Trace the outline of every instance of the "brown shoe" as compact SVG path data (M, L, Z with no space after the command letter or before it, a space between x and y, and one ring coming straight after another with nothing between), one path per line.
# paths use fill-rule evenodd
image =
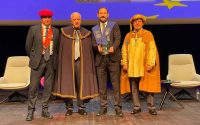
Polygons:
M149 109L149 113L152 115L157 115L157 113L155 109Z
M83 109L78 109L78 113L81 115L87 115L87 112Z
M69 108L65 114L65 116L69 116L72 115L73 111L70 109Z
M141 108L137 109L133 109L133 111L131 111L131 114L136 114L140 112L141 112Z
M52 115L47 111L42 111L42 112L41 116L48 119L53 119L53 115Z
M115 111L117 116L122 117L123 117L124 114L123 114L122 110L116 109Z
M26 118L26 121L32 121L34 119L34 115L32 111L32 113L30 112L29 112Z
M107 108L101 108L100 111L95 115L98 116L105 115L107 112Z

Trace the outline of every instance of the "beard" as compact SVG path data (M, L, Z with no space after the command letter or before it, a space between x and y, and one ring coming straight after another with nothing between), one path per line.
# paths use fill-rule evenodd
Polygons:
M100 22L104 23L109 19L103 16L101 18L100 16L100 20L99 18Z

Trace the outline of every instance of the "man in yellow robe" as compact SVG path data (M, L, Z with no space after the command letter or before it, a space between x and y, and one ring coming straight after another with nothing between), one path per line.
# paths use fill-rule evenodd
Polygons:
M159 92L161 91L160 76L160 72L159 57L156 45L152 34L150 31L143 29L143 26L146 21L145 15L137 14L131 18L130 23L130 27L131 31L127 34L123 43L122 50L122 68L123 66L122 75L126 75L127 75L129 79L132 92L133 106L133 110L130 114L135 114L141 112L141 107L139 97L138 95L139 91L143 91L146 93L149 112L149 113L153 115L157 115L157 113L154 104L154 93ZM122 80L121 83L121 89L126 88L125 84Z

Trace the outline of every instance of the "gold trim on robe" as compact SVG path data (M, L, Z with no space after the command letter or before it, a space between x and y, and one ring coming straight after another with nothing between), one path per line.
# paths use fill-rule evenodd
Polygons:
M83 60L84 60L82 47L82 40L88 37L88 35L89 37L91 33L90 31L86 32L86 33L83 37L80 31L78 31L78 33L80 40L80 54L81 58L80 59L81 62L80 66L81 64L80 69L80 99L84 99L93 98L97 96L98 96L98 90L97 93L94 93L90 95L83 96L83 88L84 82L83 84L84 79L83 81L84 76L82 75L84 75L83 70L83 65L84 67ZM75 73L74 68L74 58L75 54L74 56L75 52L74 54L75 38L75 31L74 31L72 36L68 34L67 35L62 27L61 30L61 31L64 36L65 37L72 40L72 51L71 49L72 53L71 51L72 55L72 65L73 79L73 83L75 86L75 76L74 71ZM74 96L70 94L71 95L65 95L60 93L52 92L52 94L58 96L66 98L77 98L76 95L77 96L75 87L73 87L73 92L75 96ZM93 84L95 84L94 82Z

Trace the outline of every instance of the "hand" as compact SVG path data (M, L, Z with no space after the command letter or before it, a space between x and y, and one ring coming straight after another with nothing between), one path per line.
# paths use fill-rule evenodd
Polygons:
M149 73L150 69L151 71L153 67L147 64L146 67L146 69Z
M102 46L100 45L98 45L98 50L101 55L103 52Z
M128 69L128 66L127 65L123 65L123 69L126 73Z
M112 47L114 46L110 47L108 52L111 54L115 53L114 52L114 47Z

